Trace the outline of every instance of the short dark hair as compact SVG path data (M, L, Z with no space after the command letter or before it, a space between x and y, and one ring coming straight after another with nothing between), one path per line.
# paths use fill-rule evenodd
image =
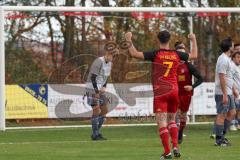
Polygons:
M231 37L229 37L221 41L220 46L220 47L222 51L223 52L225 52L229 51L232 46L232 41Z
M160 31L157 36L160 42L161 43L165 44L165 43L169 42L171 36L169 32L166 30L162 31Z
M176 50L180 49L184 49L186 48L180 45L184 43L181 41L177 41L174 46Z
M236 43L235 45L234 43L234 48L238 47L239 45L240 47L240 43Z
M183 43L181 41L177 41L177 43L176 41L174 47L177 48L177 46L178 46Z
M235 52L232 54L232 58L234 58L238 55L240 55L240 52Z

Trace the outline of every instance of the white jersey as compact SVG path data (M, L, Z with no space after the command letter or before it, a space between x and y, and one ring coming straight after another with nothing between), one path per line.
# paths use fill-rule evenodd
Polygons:
M219 74L222 73L225 75L226 87L226 91L228 95L233 95L232 90L234 82L233 77L235 71L234 70L234 65L229 56L228 56L224 53L222 53L218 58L216 66L215 79L215 94L217 95L221 95L223 94L220 83Z
M234 85L235 85L239 93L240 93L240 67L238 66L234 63L234 68L233 66L234 70L234 74L233 77L234 81Z
M113 62L108 62L107 64L104 57L100 57L96 59L93 63L90 70L87 80L87 85L86 83L87 90L94 90L94 89L91 79L92 74L95 74L97 76L96 79L97 86L99 90L100 90L107 81L107 80L111 73L112 63Z

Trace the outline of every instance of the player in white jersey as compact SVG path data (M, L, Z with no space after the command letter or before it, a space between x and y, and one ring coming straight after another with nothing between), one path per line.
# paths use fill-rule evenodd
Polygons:
M232 62L230 57L233 50L233 44L231 38L227 38L222 41L220 46L223 53L219 56L217 62L216 66L215 83L215 97L217 112L216 120L215 125L216 137L216 141L215 145L218 146L227 146L230 144L226 138L225 137L226 132L227 134L227 129L228 129L231 121L234 117L236 113L235 108L235 103L234 98L237 94L233 78L235 73L234 66L233 62Z
M100 129L104 123L105 117L108 111L107 104L108 104L108 100L105 94L106 90L107 82L109 76L110 76L112 65L113 56L117 53L118 53L118 49L114 48L106 48L107 45L105 45L105 55L96 59L95 60L92 65L87 79L86 89L87 101L90 106L92 106L93 111L92 118L92 132L91 139L94 140L107 140L100 133Z
M233 120L231 125L230 128L231 131L235 131L239 129L240 131L240 100L240 96L239 98L235 100L236 104L236 119ZM234 46L234 53L232 57L232 59L236 65L236 71L237 69L239 73L240 71L240 54L239 56L240 50L240 43L236 43ZM240 92L240 79L237 78L239 77L234 77L235 81L236 89L237 87L239 94Z

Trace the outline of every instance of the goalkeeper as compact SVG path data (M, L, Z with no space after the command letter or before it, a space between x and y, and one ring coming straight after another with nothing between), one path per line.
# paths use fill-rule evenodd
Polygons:
M106 140L106 138L104 138L100 132L100 130L105 120L105 117L108 111L107 104L108 104L108 100L105 94L107 83L108 77L110 76L112 65L113 56L118 52L118 48L117 50L114 45L110 45L106 44L104 48L105 52L104 56L96 58L90 69L90 71L87 80L86 89L87 101L88 105L92 106L92 110L93 108L91 123L92 121L92 132L91 139L96 141L97 140Z

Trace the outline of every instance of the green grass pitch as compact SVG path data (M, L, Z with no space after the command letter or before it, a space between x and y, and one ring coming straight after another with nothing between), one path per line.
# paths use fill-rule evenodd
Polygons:
M137 127L106 127L102 130L104 134L108 139L107 141L100 141L94 142L90 140L90 136L91 128L54 129L44 129L22 130L9 130L0 133L0 160L158 160L161 153L162 153L163 149L160 142L156 126L139 126ZM214 147L214 140L209 138L211 127L210 125L191 125L187 127L185 134L187 135L180 147L182 155L180 159L185 160L240 160L240 131L233 132L229 132L228 136L227 136L232 143L232 147Z

